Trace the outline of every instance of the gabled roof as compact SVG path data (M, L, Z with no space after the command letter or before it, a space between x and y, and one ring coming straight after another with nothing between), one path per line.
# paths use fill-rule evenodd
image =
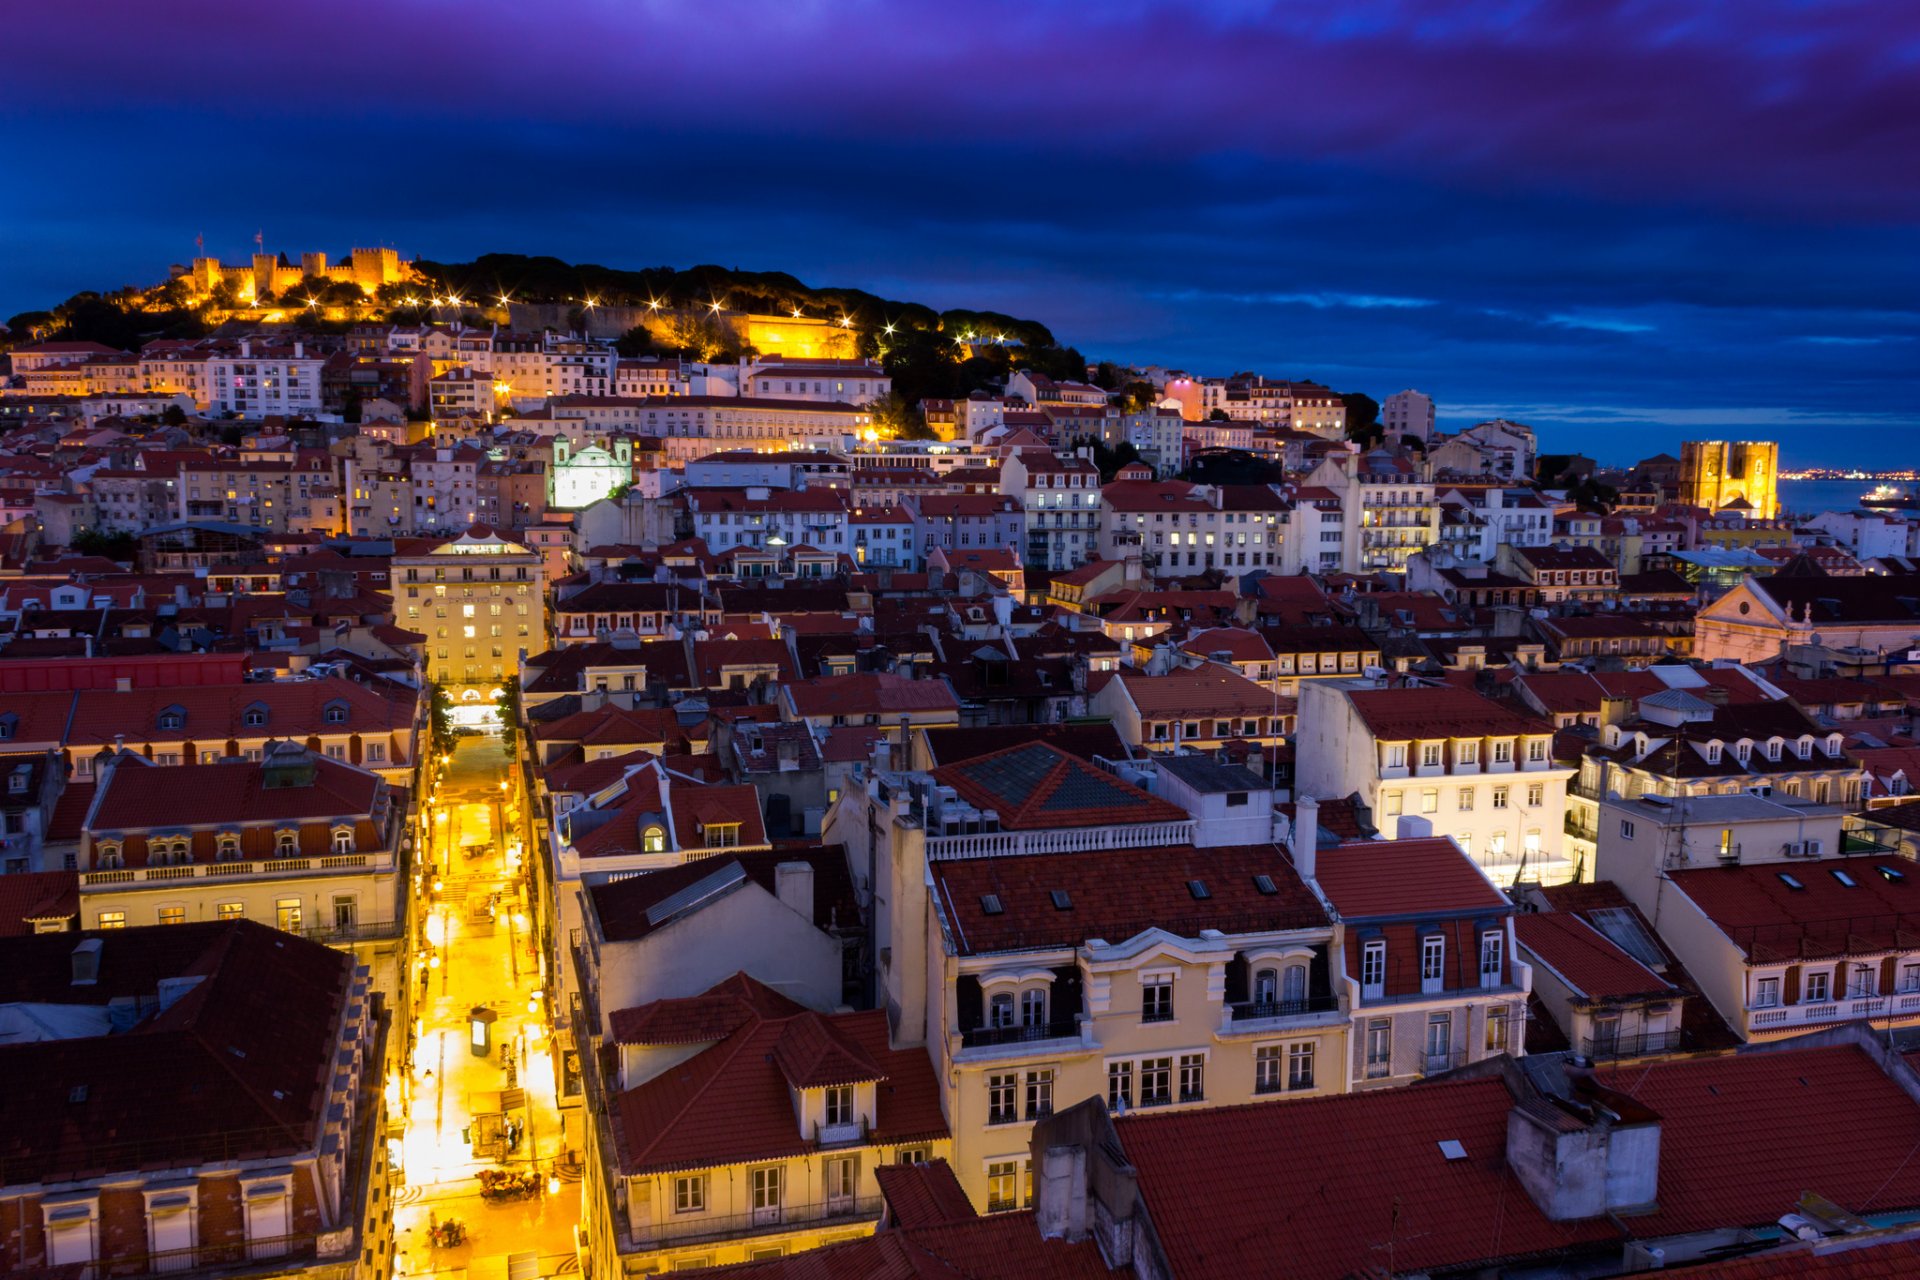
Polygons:
M1027 742L1044 741L1071 755L1090 761L1096 755L1111 759L1124 759L1129 752L1109 720L1086 723L1017 724L985 727L933 727L922 731L933 765L952 764L972 759Z
M1278 697L1270 690L1216 664L1197 667L1177 669L1158 676L1127 670L1114 675L1143 717L1261 716L1294 709L1295 700Z
M271 785L271 761L234 760L210 765L155 766L124 753L118 758L92 813L90 830L99 833L196 826L363 817L375 814L384 799L387 784L377 775L349 764L302 750L306 763L314 772L305 785Z
M709 1047L613 1098L609 1108L623 1134L622 1173L634 1174L709 1167L810 1154L819 1148L811 1134L802 1132L792 1099L793 1088L822 1087L804 1082L818 1072L823 1083L835 1083L850 1070L879 1081L875 1121L867 1139L873 1146L949 1137L939 1100L939 1086L923 1048L891 1049L885 1011L822 1015L808 1010L784 1014L761 1000L735 1029Z
M1508 913L1513 908L1480 868L1447 837L1422 837L1387 841L1356 841L1317 851L1315 878L1322 892L1344 920L1420 914L1441 915L1474 912Z
M22 936L36 932L33 922L41 920L64 920L70 922L79 914L78 872L64 870L5 875L0 875L0 937Z
M936 893L957 954L1073 947L1096 938L1117 944L1155 927L1183 937L1197 937L1203 928L1235 933L1323 927L1328 924L1327 913L1275 845L1196 847L1187 845L998 858L941 859L932 864ZM1204 887L1205 897L1196 896L1194 884ZM1265 876L1272 893L1256 878ZM1064 892L1065 908L1054 898Z
M979 809L997 811L1002 829L1013 830L1185 821L1189 816L1184 809L1166 802L1046 742L1034 741L935 769L932 774L939 783L953 787L960 797Z
M917 680L887 673L872 672L816 677L787 685L783 691L799 717L876 714L883 715L917 711L958 711L960 705L946 682L940 679Z
M608 1018L615 1043L654 1046L720 1041L757 1017L785 1018L807 1012L804 1007L743 973L736 973L702 994L690 997L661 999L636 1007L613 1011Z

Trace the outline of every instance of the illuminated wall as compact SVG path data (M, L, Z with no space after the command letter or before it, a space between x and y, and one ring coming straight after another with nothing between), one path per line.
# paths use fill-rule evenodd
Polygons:
M565 452L556 441L556 458L553 468L551 506L560 509L580 509L609 496L616 487L631 482L631 466L598 446L589 446L563 459L559 455Z
M1758 519L1773 519L1777 513L1778 443L1772 442L1685 441L1682 447L1679 502L1717 511L1742 498L1751 508L1747 514Z

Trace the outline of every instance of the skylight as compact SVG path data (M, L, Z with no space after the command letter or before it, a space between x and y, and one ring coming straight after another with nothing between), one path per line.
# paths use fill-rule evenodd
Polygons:
M1253 881L1258 892L1264 895L1277 895L1277 887L1272 877L1264 873L1253 876Z
M1780 881L1789 889L1795 891L1804 891L1805 887L1803 883L1794 876L1788 873L1782 872L1777 874Z
M1898 884L1904 882L1906 875L1903 871L1884 865L1877 865L1876 870L1889 882Z
M1457 1140L1441 1140L1437 1144L1443 1156L1449 1161L1464 1160L1467 1154L1463 1144Z
M1857 887L1857 882L1848 872L1838 869L1832 869L1831 874L1835 880L1845 887Z
M1004 908L998 894L982 894L980 900L983 913L992 916L1003 914Z
M1206 900L1212 896L1210 890L1204 881L1197 879L1187 881L1187 886L1192 897L1197 900Z
M1070 894L1065 890L1056 889L1050 892L1050 896L1052 903L1056 910L1064 911L1071 910L1072 904Z

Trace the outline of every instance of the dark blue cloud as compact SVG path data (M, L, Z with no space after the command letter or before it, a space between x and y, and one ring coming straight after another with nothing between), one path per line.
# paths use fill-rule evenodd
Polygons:
M1432 391L1451 420L1494 411L1535 418L1554 444L1619 457L1670 447L1682 432L1777 435L1798 461L1874 459L1913 449L1920 262L1920 6L1782 1L1510 0L1488 4L1356 0L1312 14L1300 5L857 2L446 5L425 0L339 0L324 6L191 0L167 7L120 5L85 30L45 7L9 16L8 82L0 87L17 187L0 215L0 315L93 287L154 278L204 231L211 251L244 255L256 228L285 250L379 241L443 260L491 250L539 252L622 265L715 261L946 305L988 306L1035 316L1090 353L1220 372L1243 368L1316 377L1383 395L1408 384Z

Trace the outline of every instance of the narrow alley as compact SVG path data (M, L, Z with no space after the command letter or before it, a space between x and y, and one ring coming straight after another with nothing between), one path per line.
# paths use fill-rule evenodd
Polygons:
M576 1272L574 1227L579 1218L579 1154L564 1152L550 1055L541 1051L548 1031L529 928L525 854L504 818L510 782L507 759L497 736L461 737L428 808L425 945L415 963L417 1035L400 1109L404 1123L395 1160L405 1184L396 1197L395 1225L400 1274L522 1279Z

